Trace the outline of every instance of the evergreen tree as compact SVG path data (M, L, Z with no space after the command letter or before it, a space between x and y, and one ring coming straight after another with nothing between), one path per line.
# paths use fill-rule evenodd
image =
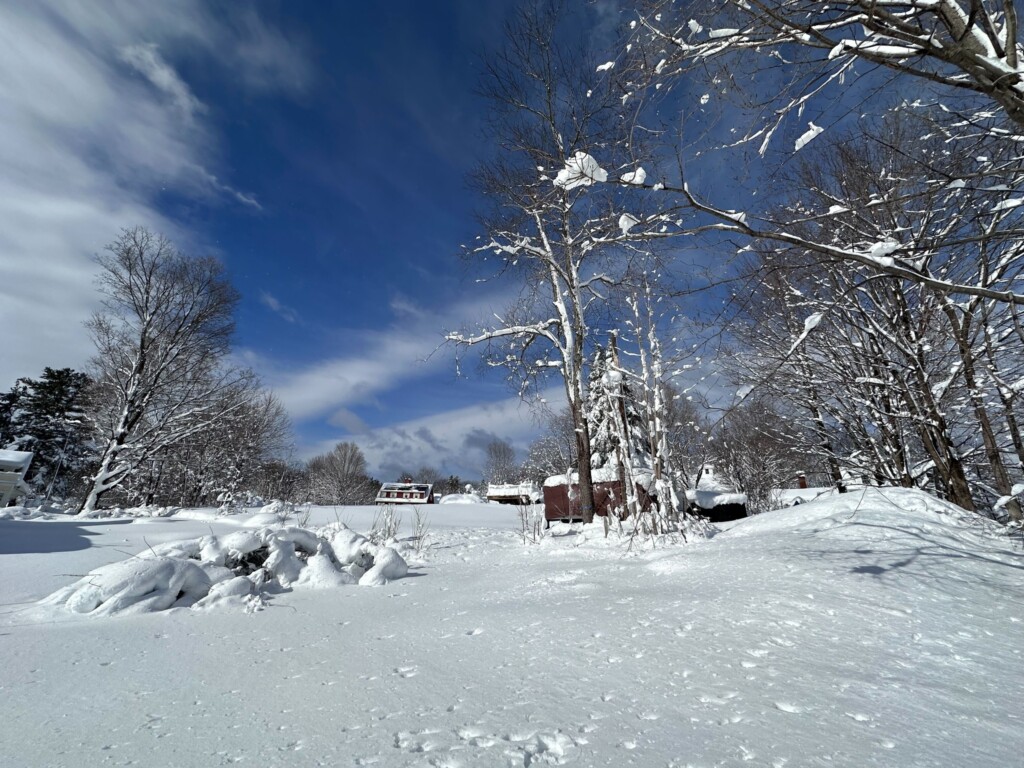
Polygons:
M619 417L624 415L624 421L629 447L622 458L628 466L651 467L651 449L646 427L646 422L635 394L624 372L614 362L613 352L598 345L595 350L588 379L587 410L591 436L592 468L615 466L618 461L618 454L623 426Z
M79 477L92 452L85 403L90 380L87 375L69 368L57 369L46 367L38 380L22 377L8 394L0 396L0 442L14 449L35 453L27 480L37 493L64 498L68 490Z
M19 410L27 389L22 380L18 380L9 392L0 395L0 447L14 449L14 442L17 436L17 421Z
M585 412L588 422L591 439L591 466L596 469L613 465L616 460L616 451L618 444L613 412L608 394L602 382L604 376L608 370L608 353L602 346L596 345L593 355L588 378Z

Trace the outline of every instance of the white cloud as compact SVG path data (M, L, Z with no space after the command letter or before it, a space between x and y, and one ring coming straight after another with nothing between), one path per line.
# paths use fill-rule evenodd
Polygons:
M487 293L447 305L439 311L420 307L407 298L394 298L390 304L395 319L391 326L381 330L351 330L343 333L347 350L342 354L318 361L300 369L289 369L278 361L257 359L250 354L250 363L282 401L294 421L300 422L324 416L344 408L375 403L377 396L407 383L433 375L446 369L454 373L454 350L444 344L444 332L460 325L468 318L484 317L505 306L509 298L507 293Z
M92 285L92 257L124 227L140 224L162 231L187 249L197 244L158 211L153 200L166 189L205 200L227 198L250 207L259 205L250 194L235 189L218 177L219 138L202 103L174 66L187 57L196 57L254 89L296 92L308 86L310 67L299 50L248 9L221 20L205 2L139 3L129 0L85 3L56 0L49 3L1 3L0 13L0 326L8 330L0 360L0 389L20 376L37 376L44 365L81 367L92 350L81 323L99 303ZM269 76L266 70L276 63L288 76Z
M261 291L260 296L260 302L277 314L288 323L296 323L299 319L297 311L283 304L275 297L267 291Z
M527 446L543 429L536 412L517 397L510 397L497 401L473 404L357 434L344 435L307 447L303 454L307 457L330 450L337 441L344 440L355 442L364 451L371 474L385 480L394 480L403 471L415 471L422 466L428 466L469 479L480 479L486 458L485 447L493 439L507 440L516 448L520 458L524 457ZM563 389L559 386L546 389L541 395L552 405L564 401Z
M191 119L198 113L206 112L206 106L196 98L187 85L160 55L156 44L150 43L127 46L121 50L121 58L149 80L155 86L167 95L184 116Z

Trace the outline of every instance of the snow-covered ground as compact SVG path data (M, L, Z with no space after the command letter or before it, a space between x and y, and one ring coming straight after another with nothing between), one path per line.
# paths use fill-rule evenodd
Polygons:
M35 602L97 568L179 539L238 532L249 516L218 517L214 510L186 510L167 517L124 520L0 520L0 766L130 765L375 766L1006 766L1018 764L1024 719L1024 556L1019 545L966 524L948 507L916 492L886 489L848 494L738 522L707 541L631 552L594 530L556 526L540 545L523 545L515 507L462 504L429 507L431 545L422 558L410 558L410 575L382 587L301 588L271 596L262 611L184 609L116 618L73 615ZM309 525L343 522L364 533L373 521L373 508L314 508ZM400 536L411 536L411 509Z

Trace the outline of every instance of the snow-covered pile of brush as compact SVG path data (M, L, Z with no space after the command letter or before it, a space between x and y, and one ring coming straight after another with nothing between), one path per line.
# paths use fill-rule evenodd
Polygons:
M285 588L330 588L351 585L378 586L406 576L409 567L395 544L379 546L340 522L316 529L282 525L267 525L244 529L222 536L215 535L158 545L130 559L97 568L77 582L46 597L41 603L75 613L102 616L144 613L177 608L205 609L214 606L234 606L252 610L262 604L262 594Z

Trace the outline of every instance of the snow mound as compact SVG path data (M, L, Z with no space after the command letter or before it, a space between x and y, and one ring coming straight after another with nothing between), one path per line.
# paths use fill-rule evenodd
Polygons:
M121 615L152 612L175 607L188 607L207 595L212 585L205 571L194 561L159 557L147 558L135 558L95 569L87 576L74 584L59 590L43 600L42 604L61 605L73 613L100 615Z
M249 606L254 599L259 601L264 590L287 588L327 589L351 585L379 586L408 575L408 563L394 547L379 547L339 522L317 530L282 525L243 529L221 536L214 535L156 545L130 559L97 568L78 581L53 593L39 603L79 615L108 616L154 612L175 608L207 609L216 606Z
M444 496L438 503L443 504L485 504L489 502L476 494L460 493L462 494L449 494Z
M50 513L42 508L34 508L19 506L10 506L12 507L0 508L0 520L19 520L50 519Z
M399 579L407 575L408 567L407 563L393 547L386 547L378 553L373 566L359 580L359 586L382 586L391 581Z
M892 543L925 535L951 540L971 539L981 533L982 518L971 514L953 504L916 489L866 487L853 492L825 497L789 508L765 513L744 519L723 534L732 537L768 534L778 532L831 539L853 540L858 543Z

